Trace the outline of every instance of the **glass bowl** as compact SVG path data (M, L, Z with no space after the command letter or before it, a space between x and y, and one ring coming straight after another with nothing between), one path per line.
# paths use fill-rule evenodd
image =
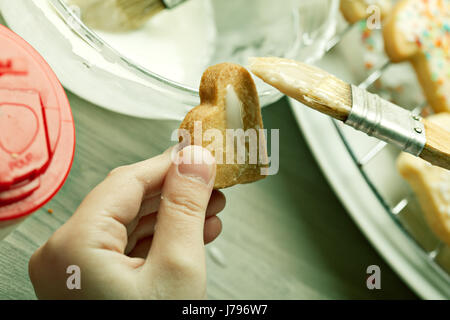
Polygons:
M0 0L0 8L8 26L33 45L50 64L65 87L93 103L114 111L143 118L167 119L181 120L188 110L199 103L198 86L202 73L208 66L221 62L233 62L246 65L249 56L278 56L295 59L311 63L323 56L328 41L335 34L338 0L284 0L281 6L279 0L189 0L175 9L166 10L149 20L147 24L139 30L117 33L89 29L79 18L79 12L63 0ZM255 78L262 106L268 105L281 97L281 93Z

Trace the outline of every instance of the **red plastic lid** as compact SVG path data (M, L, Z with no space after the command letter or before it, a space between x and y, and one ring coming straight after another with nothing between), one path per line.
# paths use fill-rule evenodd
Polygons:
M51 199L62 186L70 170L73 160L75 145L75 130L69 103L64 90L52 70L42 57L25 41L7 28L0 25L0 221L10 220L23 217L37 210Z

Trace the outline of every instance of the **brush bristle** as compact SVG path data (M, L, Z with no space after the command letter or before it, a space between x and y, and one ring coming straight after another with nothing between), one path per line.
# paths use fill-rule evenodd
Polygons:
M138 20L145 20L151 17L166 8L161 0L117 0L117 6L131 19Z
M249 68L253 73L267 83L273 86L285 94L299 101L308 106L333 117L340 120L346 120L351 109L352 98L350 85L330 74L320 69L313 66L292 60L280 58L266 57L268 58L251 58Z

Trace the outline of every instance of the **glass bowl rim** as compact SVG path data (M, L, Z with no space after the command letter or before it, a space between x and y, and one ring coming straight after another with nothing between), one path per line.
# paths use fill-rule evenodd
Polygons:
M199 89L188 86L160 75L144 67L138 63L120 53L105 41L83 22L80 18L70 7L64 0L48 0L58 14L73 32L74 32L85 42L99 53L109 62L115 62L143 80L148 82L149 78L155 82L174 89L193 97L199 97ZM329 0L331 3L327 17L317 30L321 30L332 18L337 16L338 10L338 0ZM268 96L274 93L270 90L266 90L258 93L260 97Z

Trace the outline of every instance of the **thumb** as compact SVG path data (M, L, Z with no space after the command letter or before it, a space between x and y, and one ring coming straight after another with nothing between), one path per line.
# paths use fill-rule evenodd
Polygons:
M200 263L204 264L204 252L203 231L206 211L213 187L216 173L216 166L215 159L208 150L198 146L187 146L175 158L165 180L162 190L162 196L157 217L157 224L148 260L153 264L161 263L165 265L175 263L177 268L187 263L191 268Z

